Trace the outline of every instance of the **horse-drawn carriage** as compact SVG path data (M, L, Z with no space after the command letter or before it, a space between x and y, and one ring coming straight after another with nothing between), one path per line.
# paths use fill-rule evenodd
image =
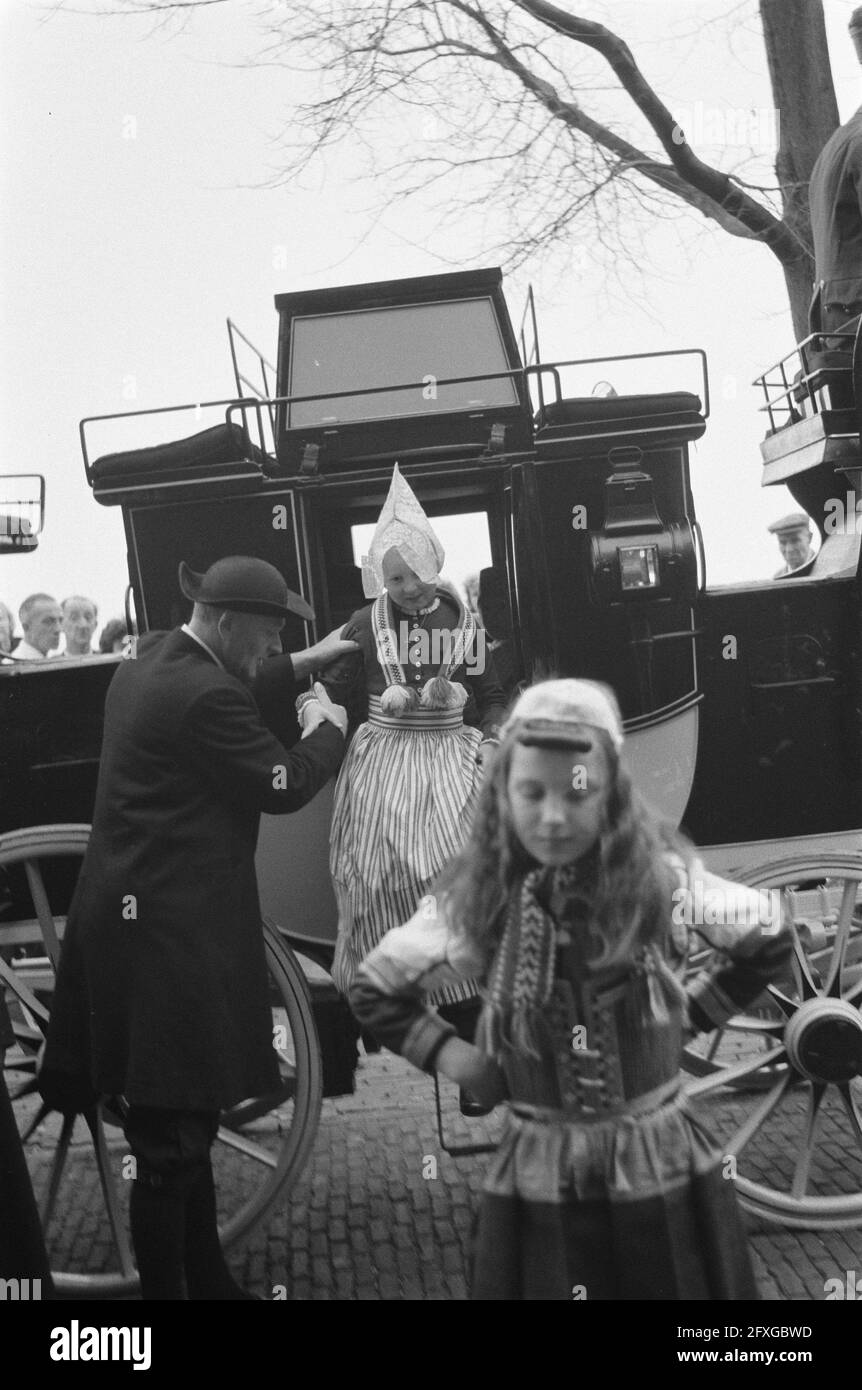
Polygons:
M291 618L283 637L293 650L346 620L362 600L363 537L380 512L396 461L437 528L456 518L469 528L495 600L489 635L505 645L513 683L551 672L607 680L617 691L626 723L628 767L646 797L689 832L712 869L778 894L795 927L794 977L687 1057L692 1091L709 1098L744 1205L762 1217L802 1227L862 1224L862 600L856 508L862 485L860 354L854 337L814 338L761 379L769 418L763 482L784 482L821 530L817 557L782 582L709 587L689 476L689 445L705 432L709 409L706 361L700 350L554 363L540 361L532 299L516 334L496 269L280 295L278 359L274 369L229 322L237 395L229 400L83 420L81 434L86 476L97 503L122 507L135 618L140 631L172 627L189 615L176 578L181 559L200 571L225 554L252 553L275 564L316 611L316 633ZM57 1146L51 1161L33 1161L46 1225L74 1156L77 1130L40 1107L33 1080L65 910L86 837L95 784L102 700L117 661L135 658L133 637L121 656L26 664L0 661L3 736L0 751L0 967L16 1016L19 1046L9 1057L26 1143L44 1160L47 1137ZM351 1091L356 1057L352 1028L329 977L337 918L327 862L331 786L293 817L263 818L257 858L283 1087L223 1115L219 1151L243 1173L229 1185L243 1194L223 1225L226 1241L244 1234L295 1183L311 1150L322 1096ZM119 1268L97 1274L60 1276L59 1290L84 1297L134 1288L110 1115L95 1112L87 1118L99 1162L79 1165L75 1181L102 1185ZM600 373L614 378L610 395L590 391ZM131 428L152 443L117 449ZM847 524L834 526L838 498ZM788 1125L799 1140L788 1152Z

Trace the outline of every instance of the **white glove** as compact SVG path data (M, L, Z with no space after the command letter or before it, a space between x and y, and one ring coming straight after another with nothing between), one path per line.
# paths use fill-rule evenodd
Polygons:
M306 737L326 721L331 722L346 736L348 719L345 707L332 702L322 682L315 682L313 687L315 698L304 703L298 717L303 729L302 738Z

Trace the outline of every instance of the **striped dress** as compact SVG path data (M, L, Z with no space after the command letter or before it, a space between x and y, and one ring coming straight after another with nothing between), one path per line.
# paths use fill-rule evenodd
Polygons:
M402 613L386 595L354 614L343 634L358 642L361 651L325 671L324 681L331 696L361 718L344 760L336 787L331 837L330 864L339 915L333 979L345 995L363 959L390 929L413 916L440 870L461 847L469 828L482 775L476 757L483 736L495 734L504 714L503 696L489 653L469 614L447 591L438 590L436 610L421 616ZM445 664L447 677L469 691L464 710L412 709L398 716L384 714L380 698L386 688L402 684L420 692ZM433 995L433 1004L457 1003L475 995L473 983L455 982Z

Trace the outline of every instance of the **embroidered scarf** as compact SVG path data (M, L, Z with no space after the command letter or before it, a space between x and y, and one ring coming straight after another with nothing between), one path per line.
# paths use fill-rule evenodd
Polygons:
M595 862L586 867L576 864L557 867L550 874L552 912L547 909L539 897L540 886L547 881L548 869L540 867L529 872L513 895L507 911L502 937L490 971L475 1042L489 1055L500 1058L506 1048L539 1058L540 1019L554 988L557 947L566 941L568 933L576 933L588 951L589 919L595 883ZM657 1022L667 1022L669 998L680 1002L680 985L657 946L651 944L642 948L632 962L632 969L647 979L648 1012Z

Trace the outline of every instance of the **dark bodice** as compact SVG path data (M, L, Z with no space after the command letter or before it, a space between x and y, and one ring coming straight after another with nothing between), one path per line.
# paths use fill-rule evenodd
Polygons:
M347 706L353 727L367 718L369 695L381 695L389 684L379 661L372 621L372 604L353 613L342 633L357 642L361 650L341 658L326 669L322 679L332 699ZM459 625L459 613L456 603L445 590L438 590L439 606L432 614L421 616L406 613L393 605L395 639L401 653L407 657L403 664L407 684L421 691L426 682L439 674L442 659L451 649L451 641L444 634L453 634ZM464 723L480 727L486 735L503 721L506 701L488 644L483 633L475 649L449 678L464 685L469 694L463 713Z
M603 978L585 977L572 944L558 947L555 980L551 997L537 1025L540 1056L535 1058L506 1047L502 1059L511 1100L531 1105L602 1114L672 1080L677 1075L682 1044L683 1014L681 1003L668 1000L648 956L628 971L617 971Z

